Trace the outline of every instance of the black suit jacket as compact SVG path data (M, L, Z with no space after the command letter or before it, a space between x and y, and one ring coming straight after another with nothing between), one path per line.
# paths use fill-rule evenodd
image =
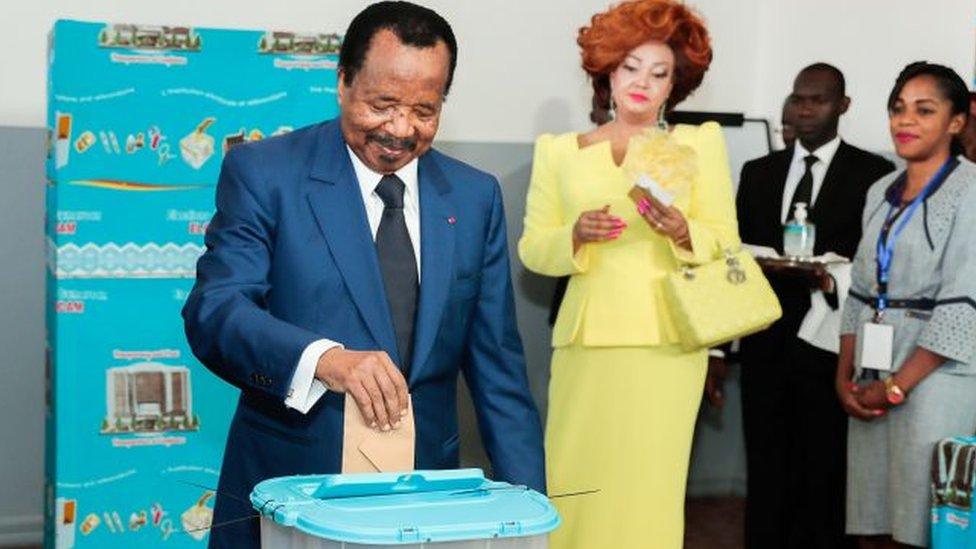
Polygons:
M831 251L848 258L853 258L861 237L861 220L867 191L874 182L895 168L891 162L877 155L857 148L842 141L829 166L810 214L810 219L816 226L815 255ZM743 243L772 247L783 253L783 226L781 214L784 198L784 189L794 151L792 147L748 162L743 166L736 201L740 236ZM784 313L782 318L767 331L745 339L742 343L743 362L755 353L775 352L783 348L784 338L793 338L810 306L810 290L804 283L795 279L771 275L769 280L781 303Z

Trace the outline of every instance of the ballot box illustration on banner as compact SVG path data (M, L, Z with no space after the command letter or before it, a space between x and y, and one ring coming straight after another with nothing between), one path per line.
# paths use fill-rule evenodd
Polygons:
M366 473L281 477L260 482L252 492L249 500L261 517L261 545L263 549L363 549L381 546L397 546L407 548L435 547L439 549L545 549L548 545L548 534L561 524L558 513L545 496L525 487L487 480L479 468L401 473Z
M281 135L337 116L336 65L341 36L329 32L302 34L279 30L228 30L193 27L61 20L50 31L48 49L48 154L45 175L37 184L45 185L47 262L46 355L45 549L207 546L226 437L238 391L200 365L187 345L180 312L193 285L208 226L215 212L215 192L223 159L231 148Z
M976 547L976 512L974 512L974 485L976 485L976 437L955 437L940 441L935 448L932 465L932 548L937 549L954 549L966 547Z

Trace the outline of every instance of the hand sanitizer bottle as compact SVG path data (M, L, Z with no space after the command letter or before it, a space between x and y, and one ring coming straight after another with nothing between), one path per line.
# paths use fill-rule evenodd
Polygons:
M795 204L793 219L787 222L784 228L784 254L789 257L812 257L814 248L815 238L815 226L808 219L807 204L799 202Z

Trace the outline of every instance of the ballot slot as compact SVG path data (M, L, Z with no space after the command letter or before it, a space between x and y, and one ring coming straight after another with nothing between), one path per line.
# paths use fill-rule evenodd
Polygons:
M422 492L471 490L482 486L486 481L481 469L461 469L457 470L404 473L372 473L337 475L326 475L316 491L311 495L316 498L325 499L400 494Z

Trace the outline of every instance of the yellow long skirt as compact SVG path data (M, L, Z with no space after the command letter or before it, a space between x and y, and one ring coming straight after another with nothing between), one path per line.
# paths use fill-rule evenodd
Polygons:
M551 496L599 489L599 493L554 498L564 523L550 536L551 549L588 548L632 548L679 549L683 546L685 488L695 421L701 400L707 365L707 351L686 353L675 347L573 347L557 348L553 354L546 435L548 490Z

